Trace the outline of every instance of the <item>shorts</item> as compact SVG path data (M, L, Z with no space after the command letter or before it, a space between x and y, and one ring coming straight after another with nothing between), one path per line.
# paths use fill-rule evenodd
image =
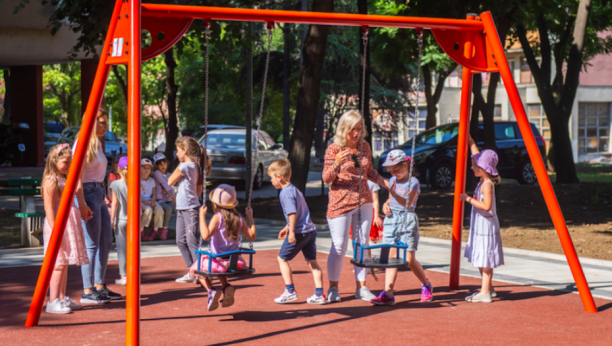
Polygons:
M407 251L417 251L419 239L418 218L415 212L411 211L392 209L392 216L385 216L383 224L383 244L395 244L397 240L397 235L400 234L399 240L408 246ZM406 213L406 225L402 222Z
M306 261L316 260L317 251L316 250L316 240L317 232L315 231L304 233L295 233L296 243L290 244L288 240L288 235L283 243L278 256L285 261L289 261L293 259L301 251L304 256Z

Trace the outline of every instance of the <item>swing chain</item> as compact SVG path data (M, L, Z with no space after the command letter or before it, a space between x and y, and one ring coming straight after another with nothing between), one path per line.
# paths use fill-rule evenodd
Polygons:
M274 23L269 21L267 24L267 44L268 46L266 58L261 100L260 104L259 113L256 124L257 124L257 128L255 144L253 159L248 199L247 203L247 207L250 207L252 198L254 180L258 167L258 155L259 147L260 131L264 107L265 96L271 51L271 45L273 37ZM242 247L242 234L239 232L239 246ZM253 249L253 245L251 241L249 241L249 245L250 249Z
M206 206L206 189L207 173L206 169L208 158L207 147L208 125L208 112L209 90L209 50L211 31L211 20L209 19L205 21L206 28L204 32L206 41L205 46L205 99L204 103L205 115L205 129L204 142L203 149L206 156L206 160L202 163L203 167L203 180L202 197L203 205ZM199 249L201 250L203 245L203 239L200 235ZM208 252L211 252L210 241L208 243Z
M369 33L369 26L362 26L363 55L362 58L362 83L360 103L361 121L361 128L359 140L359 160L361 160L364 155L363 150L363 135L365 128L364 114L366 101L365 96L366 72L368 35ZM357 243L361 244L362 221L361 208L362 202L361 198L362 194L363 165L359 164L359 184L358 197L359 201L358 208L358 228L354 235Z
M415 93L415 110L412 129L413 136L412 137L412 144L410 162L408 181L408 186L410 186L414 168L414 157L416 138L416 127L419 117L419 101L421 72L422 54L423 40L424 32L422 28L417 28L418 63L417 68L416 87L414 87ZM410 189L408 189L408 193L406 197L405 207L406 211L404 213L402 224L403 231L397 234L396 242L400 240L401 235L407 233L406 229L407 225L407 216L409 211Z

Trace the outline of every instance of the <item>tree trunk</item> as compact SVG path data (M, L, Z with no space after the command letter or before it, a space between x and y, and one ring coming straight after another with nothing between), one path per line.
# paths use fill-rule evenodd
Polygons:
M310 25L303 49L303 63L301 69L300 84L297 107L293 128L298 130L292 133L289 158L293 167L292 183L304 193L308 176L310 157L310 149L312 145L320 95L320 89L327 39L329 31L329 26L317 25ZM334 5L333 0L314 0L312 6L314 12L333 12Z
M320 107L317 113L316 127L315 136L315 156L319 158L323 158L325 154L324 135L325 126L324 125L325 111L323 102L322 101Z
M177 66L176 62L173 56L174 49L172 48L164 53L164 59L166 66L166 86L168 94L167 103L168 101L168 130L166 134L166 143L165 154L171 170L174 164L175 150L175 144L178 137L177 97L178 90L179 86L175 83L175 69Z
M437 73L437 80L435 89L432 94L432 72L429 65L422 66L423 72L424 88L427 105L426 130L427 129L437 126L437 121L436 116L438 108L437 106L444 88L445 79L456 69L457 64L453 63L448 69L448 70Z
M473 139L477 142L483 139L478 137L479 114L484 106L484 101L481 94L475 90L481 90L482 86L482 81L481 74L472 74L473 82L473 94L474 96L472 104L469 128L469 132ZM471 153L468 153L467 159L466 180L466 184L465 191L472 191L476 188L475 181L475 176L473 171L471 168Z
M290 24L284 24L283 30L284 40L283 74L283 145L286 150L289 150L290 138L290 97L290 86L291 64L291 56L290 56L293 45Z
M127 84L121 75L118 68L118 65L112 65L112 68L113 72L119 83L123 92L124 96L127 102L128 96Z
M364 35L359 27L360 47L360 66L361 68L359 72L359 102L364 104L363 116L366 130L366 135L365 139L370 145L372 148L372 133L373 129L372 124L372 118L370 110L370 105L369 103L371 90L370 85L371 68L370 67L370 41L368 38L365 61L365 88L364 88L362 75L364 66L363 65L363 57L364 43L361 37ZM358 14L368 14L368 0L358 0ZM362 88L366 89L364 91L363 100L361 99L362 95ZM369 39L371 36L371 32L369 36Z

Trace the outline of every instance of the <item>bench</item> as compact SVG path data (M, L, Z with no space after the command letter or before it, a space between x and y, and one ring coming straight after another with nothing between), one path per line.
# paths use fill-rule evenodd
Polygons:
M16 217L21 219L21 244L25 247L33 247L42 245L38 237L42 229L45 214L36 212L34 196L42 194L40 187L42 179L21 178L23 179L12 179L0 182L0 187L9 187L0 190L0 195L16 196L20 196L20 212L15 214ZM11 187L20 187L18 188L10 188Z

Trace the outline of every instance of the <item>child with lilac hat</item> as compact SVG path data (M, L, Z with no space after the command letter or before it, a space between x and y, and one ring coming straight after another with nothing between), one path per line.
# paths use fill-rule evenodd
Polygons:
M492 150L479 151L471 135L468 140L472 154L472 169L476 177L481 178L472 198L463 193L460 198L472 205L469 236L464 256L471 262L474 267L478 267L482 276L482 283L481 290L467 297L466 300L470 302L479 302L490 303L497 295L492 285L493 269L504 264L504 260L499 221L496 213L495 192L495 185L499 184L501 180L496 169L498 158L497 154Z

